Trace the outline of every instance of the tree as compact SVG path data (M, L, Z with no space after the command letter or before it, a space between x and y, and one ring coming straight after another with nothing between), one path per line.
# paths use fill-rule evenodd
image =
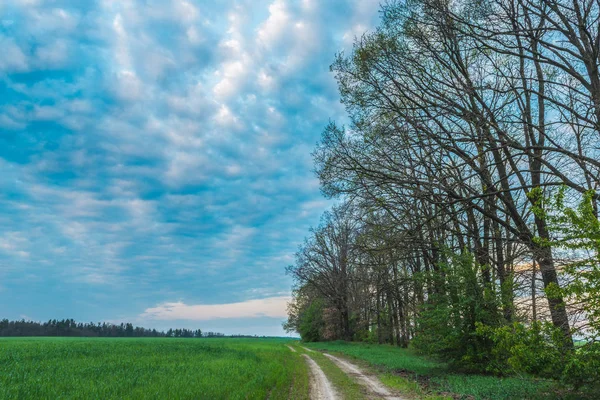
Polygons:
M537 0L450 1L442 0L389 1L382 8L382 22L374 32L358 38L351 53L338 55L332 67L351 123L345 127L330 122L312 156L324 195L340 199L342 204L326 215L298 252L295 264L287 269L297 281L287 326L298 331L302 315L317 298L323 301L321 339L367 340L406 346L410 340L425 351L442 356L465 368L501 373L511 364L515 371L558 377L569 372L592 383L594 374L584 372L597 365L594 320L600 309L597 297L597 237L600 172L600 7L597 1ZM588 339L589 347L575 349L572 333ZM552 369L535 361L538 352ZM578 209L574 205L582 195L585 201ZM328 336L330 324L337 333Z
M354 252L353 241L357 233L355 221L352 217L352 209L348 203L335 208L329 213L325 213L320 226L312 231L311 237L307 239L296 255L296 264L288 267L287 271L294 276L300 285L311 285L330 305L336 309L339 317L339 329L341 333L341 339L352 340L352 332L350 324L350 290Z

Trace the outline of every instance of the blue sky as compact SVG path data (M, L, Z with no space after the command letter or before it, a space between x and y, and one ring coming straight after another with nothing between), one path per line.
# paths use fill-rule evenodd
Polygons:
M328 120L343 120L344 111L329 66L338 51L351 49L353 38L374 27L378 17L378 0L181 1L143 0L62 1L58 0L0 0L0 279L0 318L44 320L52 318L71 318L84 321L129 321L152 328L187 327L231 333L280 334L291 283L284 270L310 227L330 204L320 195L318 183L312 172L311 152Z

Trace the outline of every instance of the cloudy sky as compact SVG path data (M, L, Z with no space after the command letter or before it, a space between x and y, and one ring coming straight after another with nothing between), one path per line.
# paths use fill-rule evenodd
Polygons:
M379 0L241 0L237 1L131 0L0 0L0 318L43 320L68 317L83 321L129 321L152 328L186 327L234 333L279 334L292 281L283 272L310 227L330 204L321 196L312 169L311 152L328 120L342 120L344 113L329 66L338 51L351 49L353 38L376 26Z

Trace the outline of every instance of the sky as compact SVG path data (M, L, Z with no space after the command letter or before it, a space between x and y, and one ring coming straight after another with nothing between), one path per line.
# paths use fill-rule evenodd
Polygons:
M354 39L378 24L378 0L241 0L237 1L129 0L67 1L59 0L0 0L0 318L37 320L72 318L79 321L129 322L151 328L198 328L232 334L280 335L293 280L284 274L303 238L331 203L320 194L318 179L314 176L311 153L329 120L343 121L345 115L333 74L328 70L337 52L351 50Z

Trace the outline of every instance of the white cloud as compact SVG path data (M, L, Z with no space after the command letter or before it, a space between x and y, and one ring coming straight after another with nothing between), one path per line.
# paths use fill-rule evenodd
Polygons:
M3 54L0 58L0 71L13 72L25 72L28 68L28 62L27 57L13 39L0 36L0 54Z
M133 71L124 70L117 74L117 78L116 93L121 99L126 100L133 101L141 99L143 91L143 84Z
M115 60L121 69L130 69L132 66L132 58L129 49L129 39L123 23L123 18L120 13L114 17L112 25L115 36L114 55Z
M236 164L229 164L231 165L227 165L225 168L226 171L229 176L238 176L242 172L242 168L240 165Z
M190 2L181 0L175 2L174 7L175 14L179 20L183 21L187 23L191 23L197 20L199 13L198 9L192 4Z
M16 130L23 129L26 127L26 123L18 122L14 120L8 116L3 114L0 114L0 127L2 127L6 129L12 129Z
M30 253L24 249L29 245L29 241L23 233L19 232L6 232L0 239L0 250L7 254L24 258L28 258L30 255Z
M247 74L248 67L242 58L234 61L222 64L217 72L217 75L222 78L215 86L213 90L215 95L219 98L226 98L237 94L244 83L244 79Z
M259 72L258 77L258 82L259 84L264 90L269 91L273 90L276 86L276 84L275 80L272 75L268 73L263 69L262 68Z
M61 8L53 8L49 10L41 10L34 8L40 6L36 3L35 7L30 7L28 14L31 23L34 27L33 32L38 38L43 39L47 35L59 33L68 34L73 32L77 28L79 21L79 17Z
M238 225L234 225L229 231L225 233L221 239L217 243L216 241L215 247L229 250L231 252L235 252L236 250L240 250L243 245L247 244L249 241L258 231L256 228Z
M230 108L225 105L222 105L218 112L215 116L215 120L217 124L223 127L228 127L232 128L238 125L238 119L232 112Z
M205 155L194 152L191 152L183 150L176 150L168 154L169 162L168 167L164 175L165 183L171 186L177 186L185 183L200 182L206 178L202 171L202 167L208 163Z
M63 110L57 107L47 106L35 106L34 108L32 117L36 120L43 121L56 121L61 119L64 115Z
M268 18L258 30L257 38L260 43L265 46L268 47L274 46L282 40L284 36L285 30L289 28L291 17L286 4L285 0L275 0L269 7L269 12L270 14Z
M40 47L36 50L35 55L40 66L43 69L59 68L67 63L69 54L69 49L66 40L57 40L52 43Z
M287 304L291 298L285 296L257 299L234 303L224 304L192 305L188 305L182 302L173 302L160 304L155 307L146 309L140 316L141 319L164 320L194 320L198 321L209 320L224 318L241 318L264 317L283 318L287 316Z
M200 32L193 26L190 26L186 31L186 36L190 43L194 45L198 45L204 41L204 39Z

